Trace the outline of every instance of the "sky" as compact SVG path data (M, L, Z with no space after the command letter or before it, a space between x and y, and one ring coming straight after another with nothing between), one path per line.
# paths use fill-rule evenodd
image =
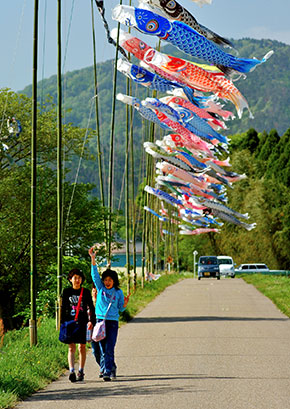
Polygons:
M192 0L179 0L180 4L188 9L200 23L226 38L240 39L247 37L257 39L268 39L277 40L290 45L290 0L212 0L212 4L206 4L201 7ZM10 88L14 91L22 90L26 86L32 84L34 0L0 0L0 47L1 53L0 76L0 88ZM62 73L87 67L93 65L92 34L91 0L62 0ZM39 0L38 75L38 80L52 76L57 73L57 0ZM101 62L113 58L115 54L114 46L108 43L100 16L94 6L95 24L97 43L97 61ZM118 24L110 18L112 8L119 3L118 0L104 0L108 22L111 30ZM152 46L150 37L141 34L133 29L132 33ZM131 5L138 6L137 0L133 0ZM244 55L240 57L254 57ZM123 0L123 4L129 3Z

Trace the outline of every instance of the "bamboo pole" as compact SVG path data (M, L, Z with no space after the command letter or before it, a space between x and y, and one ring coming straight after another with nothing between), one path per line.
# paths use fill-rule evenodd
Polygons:
M130 117L129 107L126 103L126 155L125 164L126 178L125 201L125 210L126 240L126 251L127 273L127 294L130 294L130 238L129 233L130 227L129 204L129 125L130 121L129 117ZM129 94L129 78L127 78L126 84L127 94Z
M32 92L32 123L31 146L31 239L30 262L31 271L30 272L30 286L31 308L31 319L29 320L30 338L30 346L36 345L37 343L36 309L36 290L35 286L36 280L36 199L37 177L37 165L36 161L37 149L37 60L38 52L37 54L38 46L38 12L39 4L38 0L35 0L34 5L34 23L33 46L33 69Z
M180 272L179 255L179 233L178 224L175 224L175 240L176 256L176 268L178 274Z
M57 20L57 47L58 51L57 62L57 303L56 326L58 330L60 323L60 310L62 286L62 232L63 223L62 208L63 204L62 195L62 134L62 100L61 77L61 0L56 1L58 5Z
M114 64L113 88L112 101L111 129L110 140L110 154L109 165L108 188L108 206L109 210L108 225L108 258L109 264L111 260L111 252L112 230L112 223L113 201L113 173L114 151L114 139L115 117L116 93L117 65L118 55L118 51L120 28L120 23L118 23L117 34L116 48ZM122 1L119 2L122 4Z
M145 280L146 258L146 254L147 234L146 236L147 230L146 231L147 221L147 211L145 211L142 207L141 211L143 215L142 232L142 254L141 275L141 287L144 288ZM149 163L149 155L146 155L148 156L144 158L145 166L143 177L144 180L146 174L146 180L147 182L147 178ZM144 205L142 206L147 206L148 204L148 193L143 190L143 200L140 202ZM143 139L144 141L148 132L148 121L143 120L144 128L143 132L144 136ZM147 94L148 96L148 92L147 90Z
M103 182L102 158L102 154L100 140L99 112L98 93L97 69L96 56L96 45L95 32L94 15L94 11L93 0L91 0L91 6L92 28L93 49L94 73L95 95L95 110L96 124L97 144L98 166L99 175L100 195L101 202L103 207L105 207L104 187ZM104 221L105 241L107 244L107 232L106 217L104 214Z
M135 170L134 161L134 149L133 126L133 108L134 107L130 106L131 119L130 134L130 146L131 168L131 205L132 227L132 244L133 250L132 248L133 258L133 286L135 292L136 290L137 284L136 261L136 216L135 199L134 176L134 168ZM131 88L130 96L132 93L132 86ZM130 84L131 86L131 81Z
M145 280L145 266L146 256L145 258L146 250L146 223L147 213L143 208L142 210L143 214L142 235L142 256L141 275L141 287L144 288ZM147 195L145 191L144 192L144 199L146 200Z

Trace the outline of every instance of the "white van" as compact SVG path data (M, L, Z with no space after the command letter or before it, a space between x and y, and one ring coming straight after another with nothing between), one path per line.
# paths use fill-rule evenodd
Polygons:
M256 264L242 264L238 267L237 272L244 273L263 273L268 272L270 271L266 264L258 263Z
M233 261L232 257L226 256L217 256L218 261L219 265L220 275L229 276L233 278L235 277L235 265Z

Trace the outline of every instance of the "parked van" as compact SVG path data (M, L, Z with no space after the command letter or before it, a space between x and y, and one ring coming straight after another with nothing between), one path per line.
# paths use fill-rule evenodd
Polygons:
M229 276L233 278L235 277L235 265L233 261L232 257L228 256L217 256L218 261L219 265L220 275Z
M256 264L242 264L238 267L237 272L242 273L250 273L269 272L269 269L266 264L258 263Z
M199 258L198 265L198 280L199 280L203 277L213 277L218 279L219 281L220 277L218 260L216 256L202 256Z

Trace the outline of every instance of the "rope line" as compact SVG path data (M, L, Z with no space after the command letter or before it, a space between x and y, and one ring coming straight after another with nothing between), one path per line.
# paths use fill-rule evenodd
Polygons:
M65 50L63 62L63 66L62 70L64 73L65 69L65 65L67 56L68 45L70 34L72 22L74 8L75 2L75 0L73 0L71 8L71 10L69 24L67 32L67 36L66 41Z
M89 126L91 119L93 107L93 101L95 97L96 96L92 97L90 101L91 103L89 116L87 126L85 135L82 147L81 155L80 156L78 166L75 177L73 189L71 197L67 214L66 219L65 226L63 232L63 238L67 227L69 219L70 213L72 206L74 196L78 178L81 164L85 146L87 140L88 134Z
M107 37L108 42L118 48L118 50L126 59L128 62L128 58L126 53L124 49L119 45L117 47L117 44L111 36L110 33L109 26L105 17L105 13L104 2L103 0L95 0L97 7L103 21L104 26L106 31Z

